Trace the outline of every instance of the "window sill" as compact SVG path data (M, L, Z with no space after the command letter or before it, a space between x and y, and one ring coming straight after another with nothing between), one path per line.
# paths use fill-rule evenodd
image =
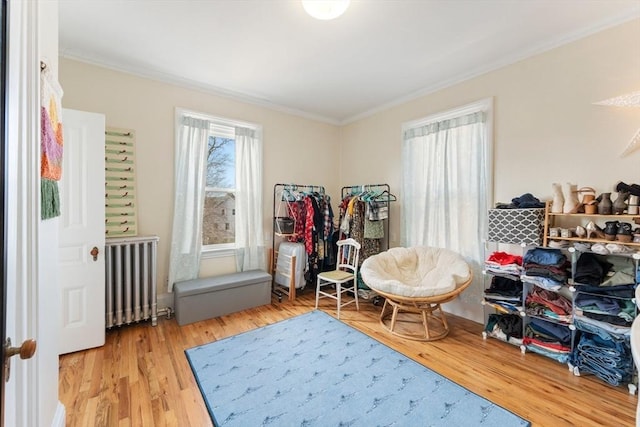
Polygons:
M223 258L228 257L235 257L235 249L232 247L222 247L220 248L211 248L203 249L201 253L201 259Z

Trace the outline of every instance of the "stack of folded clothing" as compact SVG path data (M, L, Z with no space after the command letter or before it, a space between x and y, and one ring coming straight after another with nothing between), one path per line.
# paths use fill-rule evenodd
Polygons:
M573 363L578 369L580 373L590 373L614 386L618 386L625 383L631 383L634 369L632 361L632 357L628 341L624 340L608 340L594 334L583 333L579 341Z
M581 254L576 262L576 266L574 280L575 284L582 284L594 286L599 286L604 280L607 274L613 265L606 261L604 257L592 253L586 252Z
M501 276L493 276L489 288L485 290L484 297L485 301L499 311L505 313L513 313L522 309L522 303L523 285L520 280Z
M530 193L526 193L518 197L513 198L510 204L504 203L497 203L496 206L497 209L516 209L545 208L545 203L540 201L539 199Z
M571 353L571 332L568 326L554 323L535 318L531 318L525 329L525 336L523 339L523 343L528 350L538 353L563 363L567 363L570 359Z
M615 340L624 336L627 340L630 335L631 324L635 310L633 299L635 295L634 284L605 287L580 286L575 298L574 326L579 330L599 335L604 339Z
M535 248L528 251L525 255L523 260L524 274L522 278L523 282L532 283L544 289L555 291L559 290L563 284L566 284L570 274L570 264L566 257L559 249L547 248Z
M578 292L575 298L576 315L582 316L593 319L613 325L625 327L630 327L635 317L635 312L636 306L632 299L623 298L607 295L600 295L589 293Z
M574 281L576 285L585 285L601 287L607 287L625 285L634 285L636 278L635 262L632 258L617 256L607 256L590 253L582 253L576 263Z
M496 251L491 254L485 262L485 270L486 270L492 273L513 275L518 276L522 273L522 257L504 252Z
M510 343L516 345L521 345L523 337L522 334L522 316L515 314L490 314L486 325L485 330L490 336Z
M525 303L525 310L528 315L543 317L555 321L567 324L571 323L572 315L572 304L570 300L559 293L543 289L537 286L533 286L531 292L527 295Z

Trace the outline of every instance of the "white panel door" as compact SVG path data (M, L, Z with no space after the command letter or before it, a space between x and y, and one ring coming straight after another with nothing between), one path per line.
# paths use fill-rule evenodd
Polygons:
M60 187L61 216L60 220L59 251L61 327L59 354L68 353L104 345L105 338L105 269L104 256L105 240L104 177L105 117L100 114L63 109L64 135L64 150L62 176Z

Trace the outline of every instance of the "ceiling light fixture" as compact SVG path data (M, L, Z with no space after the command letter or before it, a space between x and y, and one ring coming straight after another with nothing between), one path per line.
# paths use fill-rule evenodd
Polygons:
M302 0L302 4L306 12L313 17L320 20L329 20L334 19L342 15L349 6L350 0Z
M594 103L596 105L623 107L640 107L640 91L637 91L626 94ZM623 157L640 148L640 129L634 134L623 153L620 155Z

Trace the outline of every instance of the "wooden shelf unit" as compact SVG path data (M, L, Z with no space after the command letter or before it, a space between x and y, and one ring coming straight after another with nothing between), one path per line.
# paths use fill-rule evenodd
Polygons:
M598 239L591 239L584 237L549 237L549 229L555 226L556 219L566 219L573 220L588 219L595 222L599 219L608 220L615 220L633 222L640 225L640 214L636 215L622 214L597 214L575 213L571 214L559 213L553 213L550 211L551 207L551 201L546 201L545 212L543 242L543 246L547 247L550 240L582 242L589 243L616 243L622 245L633 247L640 247L640 243L632 242L626 243L614 240Z

